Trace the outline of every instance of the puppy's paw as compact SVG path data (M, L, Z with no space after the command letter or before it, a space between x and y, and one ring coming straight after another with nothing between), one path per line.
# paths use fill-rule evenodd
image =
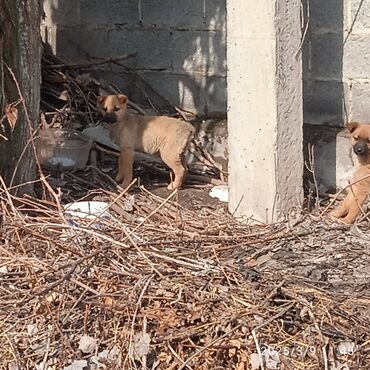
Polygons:
M340 223L345 224L352 224L355 222L356 218L346 212L334 212L337 210L335 210L329 214L332 219Z
M115 180L119 185L123 180L123 174L122 176L119 172L115 178Z
M347 216L346 217L339 219L339 221L345 224L349 224L348 225L356 223L355 222L357 217Z
M330 214L331 217L337 219L339 219L346 215L348 212L349 211L345 209L341 206L339 206L333 210Z
M178 187L177 185L176 187L174 182L171 182L167 187L168 190L173 190L178 189Z
M130 184L130 182L124 181L119 185L124 189L126 189Z

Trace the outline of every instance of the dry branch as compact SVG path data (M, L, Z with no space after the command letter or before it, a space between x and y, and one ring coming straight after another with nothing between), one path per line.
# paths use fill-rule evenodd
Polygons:
M92 178L91 169L70 178L61 192L82 199L96 199L97 194L107 201L112 218L84 222L76 220L72 224L58 213L58 204L54 201L17 198L3 187L0 193L0 208L2 216L0 256L0 344L0 357L5 367L15 363L24 368L32 368L44 361L61 369L82 356L77 347L83 335L98 339L96 354L115 349L119 355L111 357L105 364L113 369L134 369L143 367L162 369L247 369L252 355L267 361L268 355L275 356L281 369L313 368L319 369L335 360L352 368L368 368L370 363L368 348L370 328L368 318L370 299L366 269L370 261L368 250L368 229L356 237L347 226L323 224L308 216L294 229L284 223L254 226L238 223L221 207L192 209L187 203L179 205L174 192L165 200L141 188L135 194L133 208L124 215L114 210L129 200L123 192L110 192L100 189L102 178ZM342 354L343 348L353 344L352 353ZM92 363L94 353L83 355L88 363ZM76 189L89 185L82 196ZM12 352L7 350L12 342Z

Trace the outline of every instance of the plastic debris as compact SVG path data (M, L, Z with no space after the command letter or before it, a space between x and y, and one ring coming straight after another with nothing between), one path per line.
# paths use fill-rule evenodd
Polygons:
M229 191L228 186L224 185L217 185L219 186L215 186L209 191L209 195L213 198L216 198L223 202L228 202L229 198Z

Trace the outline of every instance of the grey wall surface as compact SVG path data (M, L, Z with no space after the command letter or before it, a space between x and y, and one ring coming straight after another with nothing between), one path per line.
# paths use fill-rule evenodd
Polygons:
M315 175L321 191L332 190L347 185L351 175L351 150L347 135L340 131L346 123L355 120L361 122L370 122L370 0L305 0L305 17L309 22L303 48L304 97L305 147L306 155L308 146L312 144L315 157ZM311 179L313 174L308 174Z
M158 94L153 93L152 87L171 103L202 115L212 117L226 115L227 90L226 77L226 26L225 22L226 0L56 0L44 0L45 17L42 29L44 39L58 56L68 61L78 61L99 58L115 57L126 53L137 52L137 57L123 63L140 74L138 75L118 68L111 70L107 68L99 71L103 77L112 80L134 99L149 103L148 97L153 105L162 105L165 99L158 99Z
M370 121L370 0L306 0L306 7L309 3L309 24L304 47L304 102L305 122L313 124L329 124L333 126L342 126L346 121L355 120L363 122Z

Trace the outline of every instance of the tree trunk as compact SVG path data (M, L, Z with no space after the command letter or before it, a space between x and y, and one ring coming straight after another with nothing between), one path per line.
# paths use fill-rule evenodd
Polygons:
M41 0L0 0L0 86L1 90L0 97L0 150L0 174L8 185L23 185L17 189L17 194L32 193L34 188L30 182L35 179L36 173L34 150L31 140L34 130L38 126L41 76L41 45L40 26L42 7ZM6 107L14 103L18 116L15 123L5 118Z

